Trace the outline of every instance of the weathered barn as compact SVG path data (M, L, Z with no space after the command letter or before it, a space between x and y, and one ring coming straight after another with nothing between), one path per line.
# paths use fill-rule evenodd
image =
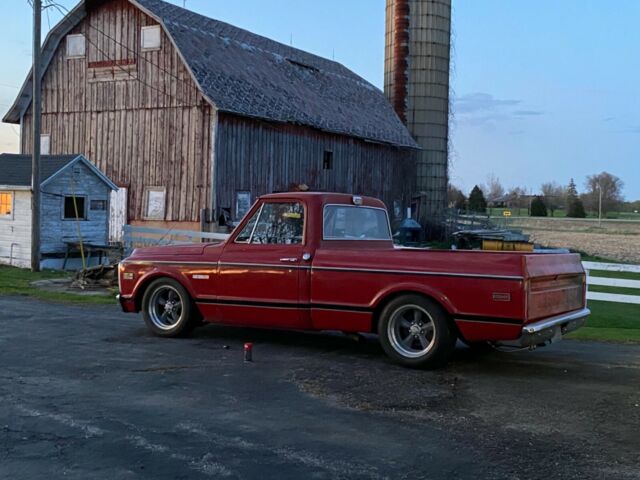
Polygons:
M117 188L105 175L81 155L42 156L41 163L41 236L40 249L45 262L50 258L58 258L65 254L69 243L83 242L86 246L108 244L109 222L109 196ZM31 155L1 154L0 162L0 263L26 267L30 265L32 220L31 213Z
M158 0L86 0L73 9L50 33L45 41L42 66L43 82L42 147L48 153L82 152L122 188L113 206L126 205L130 224L144 221L186 228L197 228L204 208L207 219L218 218L226 210L236 220L259 194L288 190L303 183L313 190L330 190L379 196L400 215L413 190L414 161L418 146L381 91L342 65ZM4 121L22 125L21 152L31 151L31 81L30 76Z

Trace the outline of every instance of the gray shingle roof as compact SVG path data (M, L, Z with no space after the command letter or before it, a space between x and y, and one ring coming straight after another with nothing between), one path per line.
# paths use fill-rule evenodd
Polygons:
M160 0L134 0L163 24L181 52L204 92L220 110L240 115L310 126L319 129L406 147L418 147L380 90L339 63L288 46L225 23L211 19Z
M0 185L23 187L30 187L32 170L31 159L31 155L9 154L0 154ZM41 157L41 165L40 170L41 182L44 182L71 162L76 159L80 155L47 155Z
M161 0L129 0L162 24L180 51L206 97L221 111L246 116L301 125L402 147L419 148L380 90L339 63L302 51L222 22L205 17ZM68 31L84 17L79 12L84 10L81 3L70 17L59 23L60 35L49 35L51 43L59 42ZM30 102L29 81L4 121L15 121Z

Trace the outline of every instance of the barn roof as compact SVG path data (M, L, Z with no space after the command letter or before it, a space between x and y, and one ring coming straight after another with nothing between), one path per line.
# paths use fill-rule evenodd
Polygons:
M31 155L18 154L5 154L0 154L0 186L5 187L31 187L32 163L32 159ZM41 186L45 185L61 172L67 168L79 162L83 163L88 166L90 170L112 189L117 190L117 186L110 180L98 169L82 155L75 154L73 155L45 155L41 156L40 176L41 180Z
M339 63L288 46L217 20L211 19L161 0L129 0L135 5L160 23L179 51L203 93L216 108L223 112L273 121L303 125L326 131L402 147L419 148L380 90ZM56 51L49 43L57 43L86 16L84 1L56 26L45 42L45 52ZM16 103L5 117L5 121L17 123L31 101L30 84L28 79ZM53 55L45 58L45 69Z

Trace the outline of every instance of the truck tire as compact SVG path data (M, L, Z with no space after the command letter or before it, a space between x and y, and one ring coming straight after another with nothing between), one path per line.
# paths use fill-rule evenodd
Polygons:
M386 354L395 362L405 366L416 368L438 368L446 365L454 349L456 337L449 323L445 312L437 303L430 299L416 294L406 294L398 297L391 301L382 311L379 319L378 330L381 344Z
M155 334L162 337L177 337L188 332L195 326L196 318L195 312L196 308L190 296L184 287L178 282L169 278L161 278L152 282L146 290L142 302L142 311L144 320L148 328Z

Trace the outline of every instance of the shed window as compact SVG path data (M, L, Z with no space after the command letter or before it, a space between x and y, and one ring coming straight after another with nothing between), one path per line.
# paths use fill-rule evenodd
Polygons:
M107 201L105 200L91 200L90 205L90 210L95 211L106 211L107 207Z
M13 210L13 193L9 192L0 192L0 218L5 217L11 217Z
M328 150L327 149L324 153L323 160L323 169L326 170L332 170L333 168L333 152Z
M48 134L43 134L42 136L41 134L40 145L41 155L49 155L50 153L50 135Z
M75 196L64 196L64 214L63 218L73 220L77 219L82 220L86 219L85 201L85 197Z
M85 57L86 51L86 41L84 35L80 34L75 34L73 35L68 35L66 42L66 54L67 58L81 58Z
M142 27L141 32L141 48L144 50L153 50L160 49L161 45L161 34L159 25L150 26Z

